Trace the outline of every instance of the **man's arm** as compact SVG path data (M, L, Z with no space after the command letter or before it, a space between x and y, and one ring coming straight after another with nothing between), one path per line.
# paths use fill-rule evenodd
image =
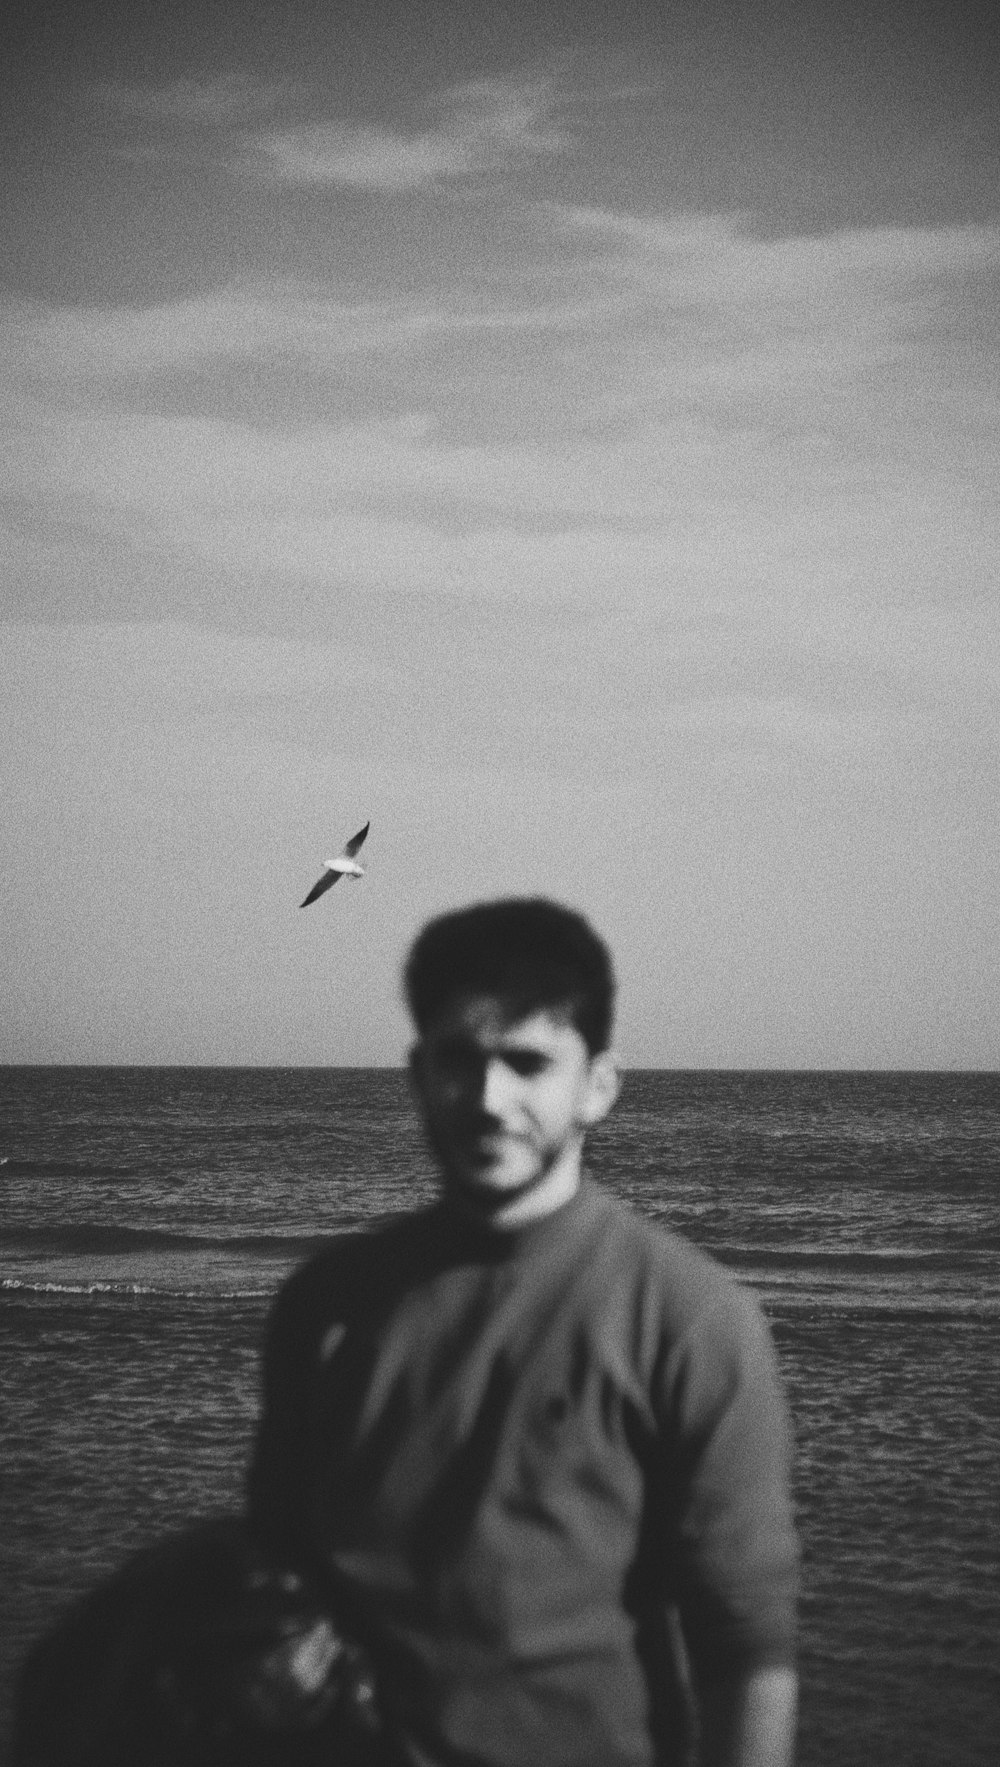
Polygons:
M730 1290L687 1337L677 1412L685 1439L694 1444L680 1506L680 1626L688 1658L701 1739L699 1767L790 1767L794 1744L797 1683L794 1669L797 1550L790 1488L791 1438L772 1339L758 1308L744 1295Z
M305 1292L308 1288L302 1271L282 1289L268 1322L263 1358L263 1402L248 1475L247 1492L249 1518L253 1531L266 1546L294 1559L303 1552L301 1509L304 1495L302 1485L307 1457L307 1432L314 1353L314 1340Z
M759 1668L702 1687L699 1698L701 1743L699 1753L699 1767L790 1767L793 1758L797 1702L797 1676L793 1668L779 1665Z

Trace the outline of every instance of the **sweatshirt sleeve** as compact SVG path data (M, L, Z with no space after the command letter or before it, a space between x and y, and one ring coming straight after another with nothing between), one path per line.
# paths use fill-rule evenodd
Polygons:
M309 1548L304 1515L316 1360L315 1334L309 1297L308 1272L299 1272L279 1294L269 1318L263 1350L262 1409L249 1469L247 1488L248 1510L253 1533L266 1545L300 1563L308 1558Z
M702 1681L794 1662L798 1557L791 1498L791 1432L769 1328L752 1298L719 1272L717 1292L707 1298L667 1360L667 1401L676 1456L676 1586L682 1627L696 1677Z

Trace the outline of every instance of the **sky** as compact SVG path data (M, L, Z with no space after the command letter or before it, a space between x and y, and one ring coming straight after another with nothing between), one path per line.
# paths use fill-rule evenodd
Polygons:
M1000 1058L998 591L1000 219L1000 38L992 8L926 4L568 4L208 3L35 3L15 20L3 76L0 301L0 818L3 882L0 1055L2 1062L396 1064L408 1045L397 975L409 941L428 915L475 898L542 892L582 908L613 946L620 982L619 1049L627 1066L994 1069ZM298 908L326 858L368 819L367 875Z

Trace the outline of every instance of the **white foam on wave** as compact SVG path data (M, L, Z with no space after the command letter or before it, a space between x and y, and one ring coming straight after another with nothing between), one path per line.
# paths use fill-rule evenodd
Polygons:
M84 1282L69 1282L33 1280L9 1277L0 1279L0 1291L17 1291L32 1294L53 1294L73 1296L104 1295L137 1297L154 1295L175 1299L193 1299L229 1300L266 1298L273 1292L269 1287L232 1289L175 1289L146 1284L102 1281Z

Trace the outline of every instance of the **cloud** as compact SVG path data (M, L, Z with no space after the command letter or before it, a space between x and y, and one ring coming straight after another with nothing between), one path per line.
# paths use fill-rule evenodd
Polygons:
M369 189L390 193L418 190L566 150L570 138L552 122L553 95L549 84L482 80L448 90L435 104L441 119L433 128L403 132L346 121L326 121L260 135L248 144L251 161L263 167L271 179L281 184Z
M932 228L864 227L811 236L759 236L750 217L686 215L647 219L597 208L553 204L551 223L568 248L562 277L568 290L575 274L616 311L671 314L685 348L695 335L705 350L722 337L731 356L749 356L770 338L784 350L797 333L814 355L832 345L856 361L901 333L946 329L949 307L981 305L992 298L989 284L1000 249L1000 229L996 225ZM719 328L738 324L744 328L742 338Z
M522 450L527 472L537 477L538 451L557 464L570 437L580 438L568 466L576 476L598 449L582 440L618 426L629 453L632 497L617 507L636 510L682 454L720 483L732 480L731 449L741 434L757 434L768 448L793 425L806 445L794 469L830 471L831 452L869 444L887 463L900 422L942 435L957 422L959 397L965 429L990 427L996 372L984 347L992 303L986 278L1000 248L1000 229L870 229L813 239L758 239L736 218L678 217L658 223L580 208L549 211L547 232L536 209L523 230L515 262L496 260L491 274L464 283L459 273L446 295L429 285L405 295L348 300L303 289L224 289L200 298L143 307L54 308L19 302L0 314L8 383L85 400L87 384L106 383L105 404L121 386L176 375L171 407L188 402L193 416L212 411L213 385L244 369L242 403L252 417L254 370L268 367L273 390L308 382L315 411L343 408L342 364L358 359L354 377L367 376L367 405L424 409L446 427L506 429L515 413L532 445ZM480 473L475 449L465 448L462 470ZM492 459L481 464L499 486L506 480ZM258 411L262 424L272 421L265 392ZM325 376L338 394L321 397ZM283 406L295 422L293 396Z
M448 290L353 302L293 288L235 290L152 308L49 309L21 304L0 315L7 370L8 454L0 482L10 501L8 593L30 606L34 582L68 597L89 545L126 577L155 559L168 580L180 560L250 579L482 602L673 609L731 601L960 602L991 594L998 537L994 488L996 365L967 344L986 313L982 274L999 242L995 229L863 230L814 239L760 240L734 218L674 217L655 223L601 210L533 211L515 260Z
M749 215L680 214L647 218L630 213L580 205L553 204L550 210L558 230L619 249L618 263L634 270L642 263L674 267L678 274L717 271L722 257L729 273L709 289L721 300L767 300L775 295L797 297L804 293L828 296L831 290L867 277L880 282L903 275L960 274L966 267L986 265L997 250L997 228L980 226L921 228L890 226L841 229L814 235L759 236Z
M24 300L0 307L0 332L6 348L6 373L13 382L71 383L136 379L173 371L181 373L237 360L330 363L352 356L406 350L441 337L537 329L551 323L551 313L457 293L449 304L421 296L348 301L278 289L262 295L251 290L224 289L205 296L142 307L59 307Z
M288 90L283 81L263 81L244 73L227 73L215 76L187 77L158 86L149 86L116 81L99 82L89 89L90 98L125 117L149 123L201 128L244 123L270 114Z
M259 138L257 147L275 182L292 185L335 185L392 192L416 189L446 179L464 176L474 169L471 144L436 131L406 138L378 130L342 124L320 124Z

